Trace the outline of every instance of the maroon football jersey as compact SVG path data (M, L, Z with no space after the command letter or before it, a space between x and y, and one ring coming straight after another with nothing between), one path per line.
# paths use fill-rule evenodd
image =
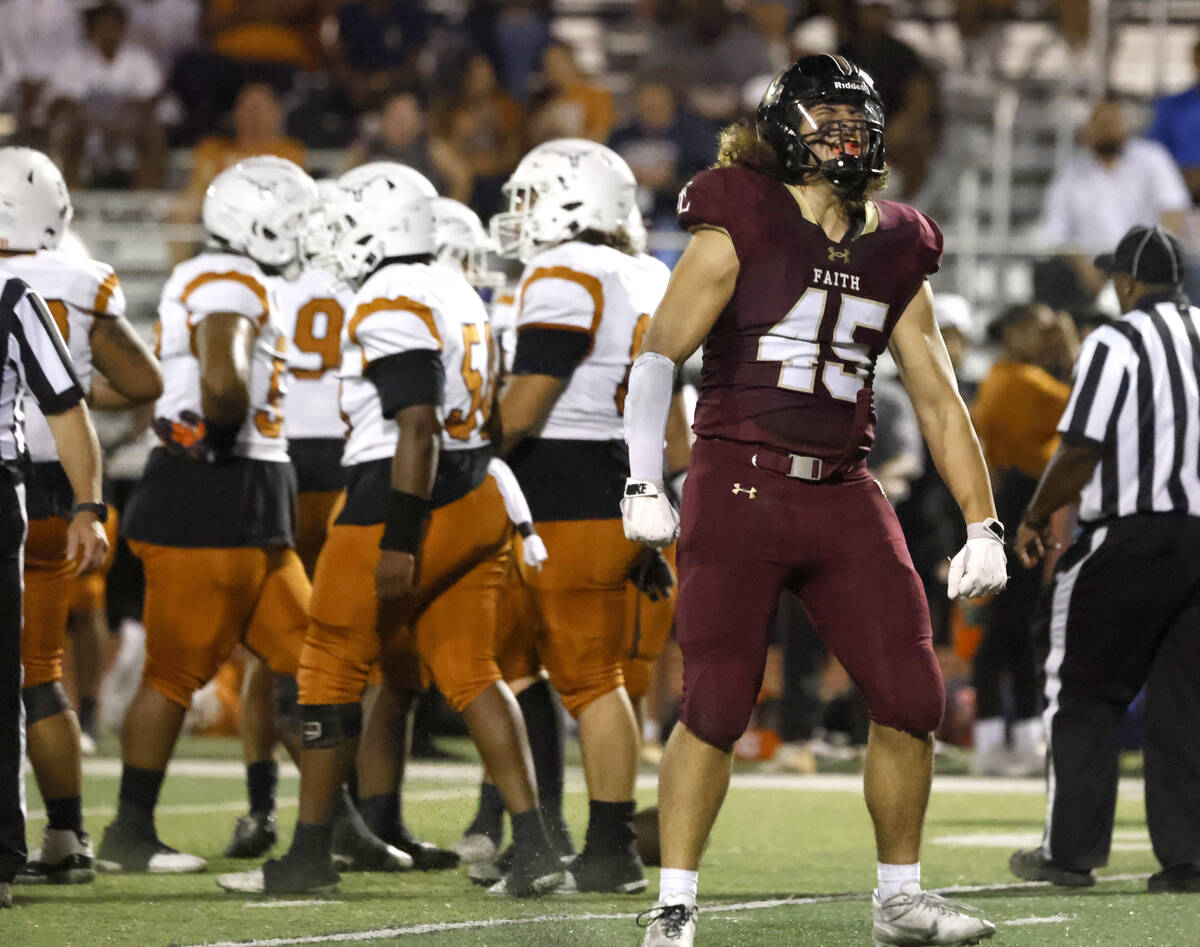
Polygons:
M684 230L707 226L723 229L732 239L740 265L735 292L703 345L703 366L694 429L697 435L762 444L782 451L818 457L826 463L853 465L866 457L873 441L874 415L871 386L876 359L885 348L895 324L928 275L937 271L943 246L941 231L931 219L907 205L886 201L871 201L860 234L833 243L789 188L773 177L737 165L702 171L679 194L678 219Z

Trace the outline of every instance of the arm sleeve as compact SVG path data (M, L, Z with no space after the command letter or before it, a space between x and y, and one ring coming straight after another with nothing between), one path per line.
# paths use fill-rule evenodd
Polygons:
M923 254L922 267L926 275L931 275L939 271L944 247L944 238L939 226L932 218L922 213L918 213Z
M53 415L67 411L83 399L83 391L75 372L72 361L60 333L42 299L19 280L10 279L0 300L0 308L11 309L13 316L13 334L18 344L27 387L44 414Z
M431 349L418 349L382 357L367 364L365 375L375 386L379 394L381 410L385 417L390 418L398 411L407 407L424 404L441 405L444 400L444 366L439 352Z
M625 436L629 451L630 478L662 483L666 430L671 404L675 365L671 360L658 353L645 353L638 357L631 370L624 417Z
M731 195L732 179L740 169L732 168L715 168L702 171L685 184L679 194L677 202L677 218L680 228L689 231L705 227L721 229L733 236L737 228L738 214L745 214L746 209L736 207L736 202Z
M526 499L516 478L510 467L499 458L493 458L488 464L488 473L493 477L501 494L508 517L515 526L532 523L532 515Z
M1129 344L1118 334L1101 327L1084 340L1076 367L1071 395L1057 428L1065 440L1077 442L1082 440L1100 444L1105 442L1111 420L1123 404L1129 385L1127 366L1131 355Z

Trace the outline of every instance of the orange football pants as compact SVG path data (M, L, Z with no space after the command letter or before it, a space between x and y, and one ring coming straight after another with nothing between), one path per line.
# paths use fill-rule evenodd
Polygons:
M24 671L23 688L62 680L62 666L75 564L66 558L67 520L55 517L29 521L25 552L24 593L23 598L24 620L21 639L21 654Z
M296 550L302 562L307 575L311 578L315 575L316 563L327 536L338 502L342 496L342 490L332 491L307 491L298 494L298 515L296 535Z
M623 665L625 687L632 701L637 701L648 692L654 663L664 649L674 623L676 589L672 587L669 596L655 602L629 582L626 592L626 635ZM674 569L676 560L676 544L661 549L664 556Z
M504 680L510 682L533 676L542 668L537 648L538 624L532 593L523 580L518 562L518 557L514 554L500 598L499 619L497 629L497 662Z
M622 666L625 653L628 573L641 547L626 540L620 519L540 522L536 525L550 555L540 572L522 563L522 576L533 593L541 658L569 713L577 717L590 703L624 685Z
M106 609L106 580L113 563L118 542L118 515L116 509L109 504L105 530L109 545L107 556L101 568L85 575L72 578L70 585L68 610L70 614L88 614Z
M494 481L489 477L471 493L434 511L420 550L416 588L409 596L380 603L375 594L375 572L384 525L361 526L333 524L318 561L307 635L298 672L301 705L330 705L358 703L372 663L379 657L389 684L407 690L422 683L415 662L434 680L450 705L460 711L501 678L496 659L496 631L501 600L512 556L513 532Z
M311 588L296 551L285 547L181 548L131 541L130 548L144 562L146 581L144 619L147 635L143 680L170 701L188 708L193 692L209 682L240 640L276 673L296 674L304 639Z

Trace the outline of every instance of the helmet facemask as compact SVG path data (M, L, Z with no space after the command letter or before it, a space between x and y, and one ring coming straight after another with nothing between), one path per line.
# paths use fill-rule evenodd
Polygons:
M787 108L789 138L780 157L787 171L802 178L815 173L825 178L848 199L862 199L872 181L883 174L883 116L875 103L863 99L840 101L823 99L818 102L790 104ZM815 117L812 113L820 105L849 105L859 112L862 117L829 118Z
M509 210L495 214L489 222L489 231L499 256L509 259L518 259L526 263L537 251L537 221L534 215L534 208L540 197L538 186L531 182L515 182L511 180L503 186L503 193L508 200Z

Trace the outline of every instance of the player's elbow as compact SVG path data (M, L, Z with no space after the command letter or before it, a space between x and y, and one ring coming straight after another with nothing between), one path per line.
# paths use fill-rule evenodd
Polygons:
M106 377L111 387L133 404L141 404L157 400L162 395L164 388L164 380L160 369L156 363L150 361L137 369Z

